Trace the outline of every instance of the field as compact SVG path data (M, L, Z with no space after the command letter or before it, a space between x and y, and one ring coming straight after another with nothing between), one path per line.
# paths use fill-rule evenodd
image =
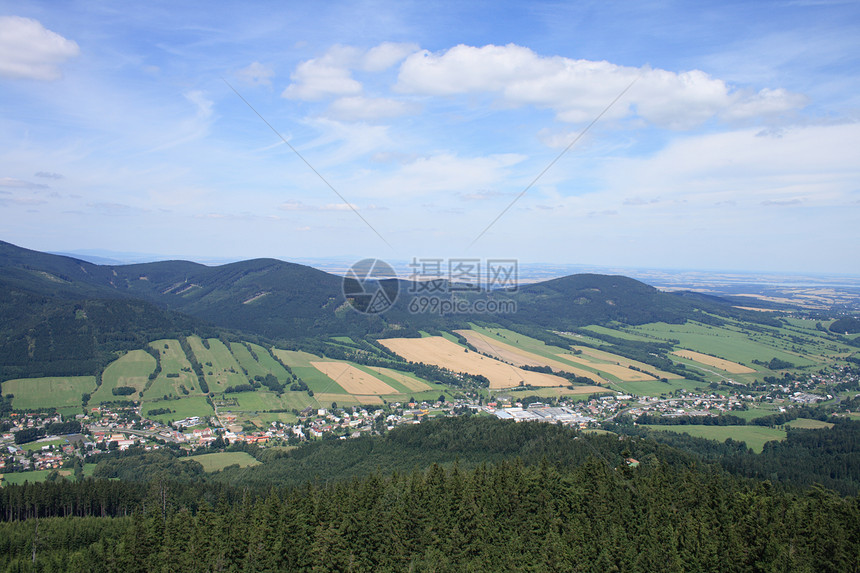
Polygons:
M145 402L142 408L144 417L166 423L168 423L194 416L206 417L214 415L214 410L206 401L205 397L199 396L187 396L180 399L170 400L162 400L150 402ZM172 413L149 416L148 411L158 408L168 408L175 411Z
M322 360L320 357L303 351L292 351L277 349L272 349L276 356L291 368L294 373L307 384L310 389L315 393L327 393L346 394L346 391L342 388L334 381L312 365L310 362Z
M567 380L557 376L535 372L531 372L467 350L443 337L428 337L426 338L396 338L380 340L379 342L405 359L411 361L432 364L457 372L463 372L475 375L482 375L489 379L491 389L499 389L515 387L520 385L545 386L566 386L570 384Z
M37 410L42 408L81 407L81 397L83 393L92 393L96 388L94 376L80 376L78 377L52 377L15 379L2 382L2 391L3 395L14 394L13 405L14 409Z
M831 428L835 425L833 423L812 419L802 418L798 418L785 424L785 425L794 429L820 429Z
M27 443L20 446L23 450L28 451L37 451L42 449L43 447L51 445L59 447L67 443L66 439L62 438L55 438L55 439L40 441L42 440Z
M774 428L755 426L718 426L696 425L646 425L649 429L663 431L672 431L678 433L687 433L692 436L715 440L721 442L729 438L743 442L756 453L761 453L765 442L784 439L786 435L785 431Z
M547 345L543 342L509 330L483 328L472 325L473 331L462 330L457 332L465 337L480 350L485 351L507 361L517 364L546 365L557 371L565 371L589 378L598 383L638 381L651 381L656 379L647 372L666 379L681 379L679 375L655 369L653 366L605 351L579 346L571 347L580 353L566 352L560 347ZM575 337L571 340L583 340L583 337ZM478 347L477 342L483 345Z
M584 399L594 394L613 394L612 390L605 387L588 385L583 386L565 387L550 387L511 392L504 394L516 400L518 396L536 396L548 398L553 397L559 398L564 397L574 398L579 397Z
M732 374L741 374L754 373L755 370L734 362L693 351L687 350L678 350L672 352L672 354L709 366L714 367Z
M569 372L579 376L588 378L598 383L606 381L593 371L578 367L563 360L570 357L565 356L560 360L537 354L522 349L484 333L473 330L457 330L456 332L461 335L480 352L488 354L502 361L518 366L546 366L555 371Z
M268 349L250 342L249 345L256 355L259 364L270 373L274 375L278 380L283 381L290 378L289 373L273 358Z
M658 396L671 393L678 389L694 391L704 385L700 382L682 380L670 380L666 382L651 379L653 380L626 382L621 382L611 383L609 387L622 393L640 396Z
M154 370L156 366L156 361L150 354L142 350L133 350L113 362L106 367L102 375L102 385L92 394L89 404L93 406L105 402L117 400L138 399L138 393L143 391L148 381L148 377ZM135 388L135 394L124 396L117 396L112 393L112 389L124 386Z
M377 378L345 362L312 362L311 364L342 387L349 393L359 396L364 395L379 395L396 393L395 389Z
M157 377L144 392L143 400L156 400L164 397L179 396L185 395L180 388L184 387L191 394L200 394L196 375L191 370L191 365L181 347L178 340L171 339L153 341L150 346L159 352L162 370Z
M37 470L31 471L0 474L0 482L3 485L12 484L21 485L26 482L33 483L43 482L52 472L57 471L59 475L71 480L74 472L69 469L61 469L59 470ZM97 464L90 463L83 466L83 475L87 477L91 476Z
M655 374L658 378L675 379L682 379L681 375L669 372L662 371L657 369L651 365L608 352L587 347L573 347L590 358L592 362L597 362L599 369L601 364L613 364L619 366L628 371L628 376L630 372L637 372L629 367L632 367ZM651 375L645 379L654 379Z
M261 463L246 452L223 452L219 453L213 453L190 456L188 459L200 462L206 472L216 472L221 470L228 466L237 464L241 467L248 467L258 465Z
M190 336L187 339L191 348L202 367L206 381L211 391L216 392L234 386L248 383L248 377L243 374L241 367L231 352L219 339L213 338L208 339L209 349L205 348L200 337Z
M434 389L431 386L425 382L415 377L384 367L369 367L373 370L398 382L410 391L415 392L430 391Z
M269 369L261 365L259 361L255 359L246 346L242 343L230 342L229 349L241 367L247 371L247 376L251 378L258 376L264 377L270 373Z
M768 362L774 358L792 363L797 367L816 367L850 351L848 347L836 343L822 332L812 329L804 322L791 322L780 328L758 325L754 330L737 321L727 320L724 326L713 326L691 321L683 325L660 323L653 323L623 328L624 332L651 339L677 341L677 346L705 354L711 354L736 363L751 367L752 361Z

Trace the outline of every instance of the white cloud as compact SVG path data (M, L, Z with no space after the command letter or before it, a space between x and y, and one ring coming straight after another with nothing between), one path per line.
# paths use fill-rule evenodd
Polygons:
M416 52L419 48L417 45L408 43L397 43L385 42L369 50L362 58L361 66L363 70L373 72L379 72L387 69L401 61L410 54Z
M401 116L415 112L417 107L408 103L388 98L367 98L360 96L355 96L336 99L328 108L327 116L342 121L371 121Z
M194 90L184 94L184 97L191 102L197 107L197 117L200 119L206 119L211 118L214 102L206 98L203 92L199 90Z
M691 207L735 204L742 208L759 206L800 205L804 207L845 205L849 203L852 191L860 185L860 169L856 161L856 150L860 145L860 124L798 127L784 130L782 137L758 137L755 128L679 139L650 157L620 159L609 162L602 168L606 191L593 194L593 200L615 205L630 200L630 190L635 188L639 197L660 197L659 203L627 202L640 208L665 210L667 203L688 203Z
M299 64L291 76L292 82L282 93L284 98L314 101L334 96L357 96L363 92L362 83L352 77L353 69L374 73L382 72L390 68L418 49L415 44L385 42L366 51L350 46L336 45L330 48L323 56L305 61ZM374 101L367 100L372 105Z
M808 104L809 100L805 95L790 93L783 89L770 89L766 88L753 95L738 97L734 103L721 115L728 120L742 120L787 112L804 107Z
M524 160L523 156L512 154L500 154L483 157L472 157L464 158L448 153L441 153L436 155L419 158L404 165L394 174L374 180L373 185L365 190L366 195L389 196L402 198L437 193L451 197L456 193L473 193L477 190L495 187L509 175L509 169Z
M236 76L244 83L251 85L260 85L271 86L274 75L274 70L270 67L255 61L248 66L237 71Z
M781 89L767 90L751 95L733 91L725 82L698 70L679 72L616 65L606 61L576 60L559 56L543 57L524 47L509 44L505 46L488 45L481 47L458 45L439 55L423 50L410 55L401 66L396 89L405 93L428 95L452 95L474 93L494 93L502 102L515 106L530 105L555 111L560 121L580 123L593 119L635 79L637 85L608 113L609 117L621 118L635 113L642 119L665 128L684 129L700 124L721 113L732 120L797 109L805 104L805 97Z
M361 83L352 78L350 68L356 64L359 58L359 52L355 48L337 45L333 47L322 57L308 60L299 64L296 70L291 76L293 82L283 91L282 96L290 99L311 100L318 100L330 96L343 96L360 94L362 90Z
M14 16L0 16L0 76L49 81L59 79L62 75L59 66L68 59L79 55L80 51L77 44L45 28L36 20Z

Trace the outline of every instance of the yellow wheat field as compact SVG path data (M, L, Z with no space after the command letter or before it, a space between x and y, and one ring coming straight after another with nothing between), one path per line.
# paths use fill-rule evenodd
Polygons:
M457 330L456 332L466 338L478 351L486 353L517 366L547 366L556 371L568 372L579 376L588 378L598 383L605 382L600 376L593 372L579 368L523 350L511 345L495 340L475 331L469 330Z
M428 337L424 338L396 338L379 340L379 342L408 361L421 362L446 368L452 371L485 376L490 382L490 389L500 389L526 385L550 387L570 385L566 379L552 375L528 371L473 352L466 352L464 348L442 337Z
M661 378L674 379L680 379L684 376L675 373L663 371L657 369L651 365L640 362L612 353L588 347L583 347L574 347L574 349L581 350L583 355L590 356L599 360L603 360L618 364L626 368L631 365L635 366L641 369L654 374Z
M743 365L730 361L689 350L679 350L671 352L681 357L723 370L729 373L738 374L752 373L756 371Z
M412 391L417 392L433 390L433 388L427 384L421 381L391 369L383 367L369 367L373 370L392 378Z
M363 395L395 394L397 391L384 382L350 364L339 362L321 362L313 361L311 365L333 380L350 394Z

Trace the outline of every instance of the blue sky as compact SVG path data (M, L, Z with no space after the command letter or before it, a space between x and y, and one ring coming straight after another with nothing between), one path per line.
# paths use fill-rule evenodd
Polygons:
M20 2L0 2L0 239L44 251L104 249L212 259L348 257L505 257L523 261L616 266L860 274L860 7L857 2L799 1L765 2L270 2L242 3ZM633 81L631 89L475 242L475 238ZM232 85L343 197L336 195L225 83Z

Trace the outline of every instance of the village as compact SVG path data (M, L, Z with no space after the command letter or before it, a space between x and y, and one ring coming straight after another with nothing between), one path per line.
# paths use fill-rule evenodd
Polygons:
M429 416L486 415L517 422L533 421L569 425L585 430L602 428L602 424L616 422L622 416L634 420L644 415L666 417L709 417L740 412L753 408L763 408L773 413L785 412L788 408L813 405L833 399L841 388L857 386L860 377L853 368L826 374L813 374L799 378L770 378L753 387L723 386L720 391L696 392L680 390L661 396L637 396L621 394L592 396L584 400L557 398L540 401L523 391L498 394L485 403L483 395L463 396L455 401L440 399L434 402L391 403L380 406L337 408L307 408L299 412L294 423L272 422L266 427L252 429L240 422L238 413L222 411L211 417L191 416L168 425L140 417L141 406L100 405L70 421L55 413L10 413L4 421L0 444L4 454L0 459L0 474L34 470L74 470L98 454L138 447L146 451L166 447L181 448L190 452L204 452L242 444L259 448L274 447L292 447L311 440L356 438L365 435L380 435L401 425L419 423ZM49 428L63 428L64 433L48 433Z

